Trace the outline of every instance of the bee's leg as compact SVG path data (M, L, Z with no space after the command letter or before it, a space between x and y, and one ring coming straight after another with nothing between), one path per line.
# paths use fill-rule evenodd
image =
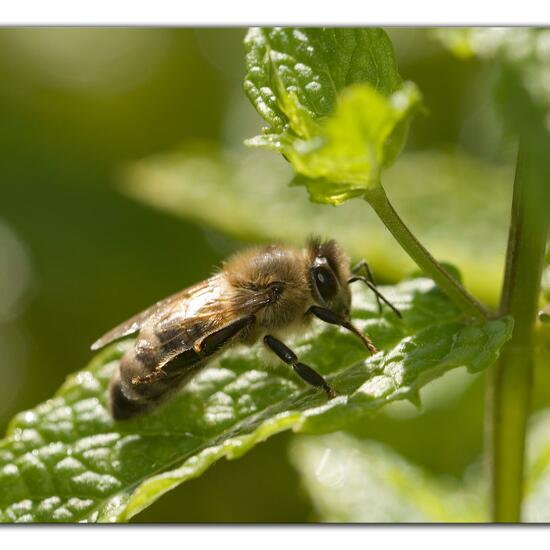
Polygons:
M181 373L181 370L189 367L197 363L203 358L213 354L239 332L251 324L256 319L252 315L237 320L219 330L208 335L196 345L195 349L189 349L177 355L165 364L156 368L156 369L144 376L139 375L132 378L132 384L137 385L154 383L161 379L172 377Z
M368 279L376 286L376 282L374 276L371 269L369 265L365 259L362 259L354 265L351 269L352 274L357 275L363 270L364 270L366 274Z
M400 311L383 296L378 289L372 272L367 262L363 259L350 269L354 276L348 279L348 285L356 281L361 281L367 285L374 293L378 304L379 313L382 313L382 307L381 300L392 309L396 315L400 318L402 317ZM358 275L363 269L366 275L366 276Z
M402 318L402 315L398 308L395 306L388 300L384 297L373 283L364 277L360 276L354 276L348 279L348 284L352 283L356 281L361 281L365 283L374 293L376 297L379 306L379 310L381 314L381 308L380 299L400 318Z
M205 357L211 355L217 351L231 339L244 329L250 326L255 320L255 315L250 315L239 319L210 334L204 338L195 346L195 350L201 357Z
M372 271L369 265L365 259L361 259L358 263L354 265L351 269L352 274L357 277L352 277L348 280L348 284L349 284L358 280L363 280L363 282L369 281L373 285L366 285L372 289L373 287L376 289L376 282ZM372 291L376 294L375 295L380 315L382 312L382 305L380 300L379 293L375 290ZM361 271L365 272L366 277L360 277L359 275Z
M177 355L166 363L158 367L154 370L146 375L142 376L134 376L132 379L132 384L148 384L153 383L161 379L172 378L181 374L182 371L194 365L200 361L201 357L192 348Z
M341 316L328 309L317 306L311 306L309 310L311 313L326 323L337 325L347 329L359 337L371 353L377 353L377 349L367 335L362 333L349 321L348 321Z
M296 354L281 341L270 335L266 335L263 340L265 345L279 357L285 363L292 366L296 373L305 381L314 387L321 388L325 391L330 398L337 396L335 391L321 375L309 366L298 361Z
M134 385L146 384L150 384L155 382L162 378L164 378L167 376L165 371L161 368L158 368L149 373L146 375L139 375L135 376L131 379L131 383Z

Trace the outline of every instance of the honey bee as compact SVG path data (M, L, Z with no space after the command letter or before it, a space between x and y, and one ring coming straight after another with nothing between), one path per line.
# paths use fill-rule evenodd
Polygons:
M326 392L330 399L337 393L322 375L309 366L299 361L297 355L283 343L284 336L308 326L314 317L330 324L341 326L356 335L372 354L377 351L368 336L360 332L350 321L351 299L349 283L362 280L375 294L381 310L381 300L400 316L399 312L377 289L367 264L363 261L350 270L348 257L334 240L323 241L313 237L302 250L280 245L259 246L236 254L223 263L221 270L206 280L179 292L157 303L106 333L91 346L94 351L115 340L139 331L136 341L122 358L109 386L109 406L114 420L123 420L151 411L186 383L218 353L234 344L252 345L261 339L266 347L294 370L307 383ZM359 275L363 269L367 276Z

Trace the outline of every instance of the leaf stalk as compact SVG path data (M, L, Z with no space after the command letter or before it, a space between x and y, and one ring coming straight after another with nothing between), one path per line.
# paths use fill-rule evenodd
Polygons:
M432 278L436 283L461 310L468 315L478 320L485 320L489 317L489 313L483 304L478 301L454 278L446 271L412 233L394 209L381 185L377 186L366 191L365 198L390 232L404 250L426 274Z

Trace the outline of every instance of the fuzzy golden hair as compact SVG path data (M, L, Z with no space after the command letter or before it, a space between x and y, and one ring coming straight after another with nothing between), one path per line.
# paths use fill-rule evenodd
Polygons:
M230 284L237 288L262 289L276 282L280 282L290 286L303 284L303 280L307 277L307 267L303 253L297 249L281 245L271 244L242 251L229 258L223 265L223 271Z

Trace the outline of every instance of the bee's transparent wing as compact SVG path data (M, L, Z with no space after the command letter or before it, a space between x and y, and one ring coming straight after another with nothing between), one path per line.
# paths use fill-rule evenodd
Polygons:
M183 302L193 302L193 297L202 300L219 284L218 276L214 276L193 286L178 292L158 302L141 312L135 315L109 331L102 336L92 344L91 349L97 350L116 340L132 334L141 329L148 321L154 317L162 317L164 313L169 311L177 304Z

